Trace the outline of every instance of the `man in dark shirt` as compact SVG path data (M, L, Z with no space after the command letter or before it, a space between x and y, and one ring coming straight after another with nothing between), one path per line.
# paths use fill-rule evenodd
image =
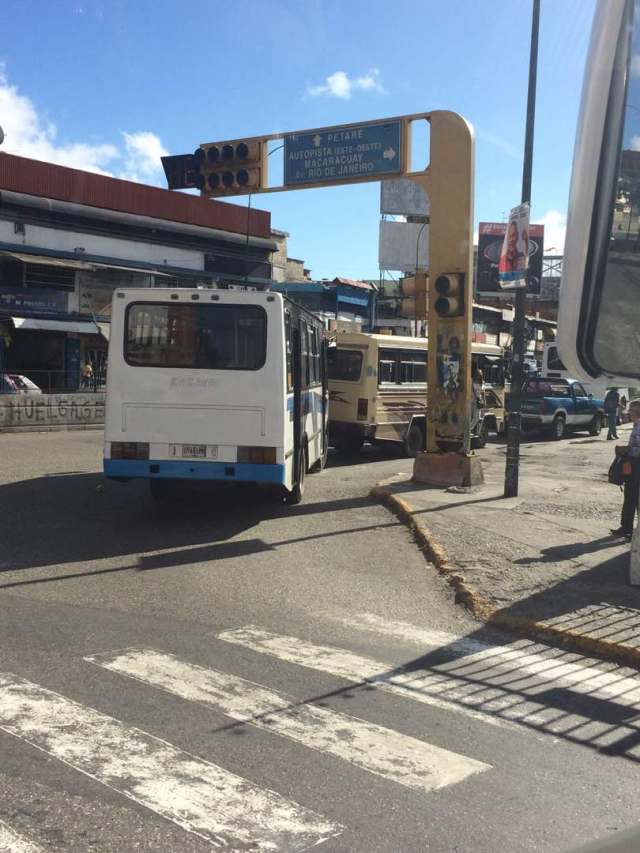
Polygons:
M618 409L620 402L620 396L617 388L612 388L608 390L604 400L604 412L608 420L608 429L607 440L617 439L617 423Z

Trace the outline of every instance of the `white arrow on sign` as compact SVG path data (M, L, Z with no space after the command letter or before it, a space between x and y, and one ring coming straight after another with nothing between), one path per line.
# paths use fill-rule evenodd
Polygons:
M320 147L322 139L320 135L321 134L316 134L313 138L313 143L315 147Z
M383 158L386 159L390 160L394 159L397 153L393 147L384 150L383 154Z

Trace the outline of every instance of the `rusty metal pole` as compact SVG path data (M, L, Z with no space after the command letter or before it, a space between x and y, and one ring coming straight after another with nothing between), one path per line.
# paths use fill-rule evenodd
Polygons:
M512 369L509 411L508 415L504 497L513 497L518 495L519 479L519 461L521 421L522 387L524 379L526 287L520 287L516 292L512 350ZM530 203L531 197L532 169L536 91L540 0L533 0L531 41L524 157L522 187L522 203Z

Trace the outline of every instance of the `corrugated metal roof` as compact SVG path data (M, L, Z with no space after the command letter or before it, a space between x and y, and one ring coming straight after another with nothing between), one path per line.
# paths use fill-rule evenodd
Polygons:
M0 152L0 190L7 190L102 208L225 230L242 234L247 232L247 207L202 198L182 193L91 173ZM269 212L256 209L250 211L250 235L269 238L271 233Z
M376 289L369 283L364 281L358 280L354 280L349 278L341 277L337 277L333 279L332 283L339 284L347 285L353 287L357 287L362 289L371 290Z

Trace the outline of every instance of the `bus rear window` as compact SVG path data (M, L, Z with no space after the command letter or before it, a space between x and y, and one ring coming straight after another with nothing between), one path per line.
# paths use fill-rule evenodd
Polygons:
M133 303L128 307L126 317L125 359L131 366L163 367L227 370L258 370L264 365L266 358L267 319L265 310L258 305Z
M328 378L333 380L346 381L358 381L361 374L363 356L361 352L352 350L339 349L336 347L329 347L327 359L328 369Z

